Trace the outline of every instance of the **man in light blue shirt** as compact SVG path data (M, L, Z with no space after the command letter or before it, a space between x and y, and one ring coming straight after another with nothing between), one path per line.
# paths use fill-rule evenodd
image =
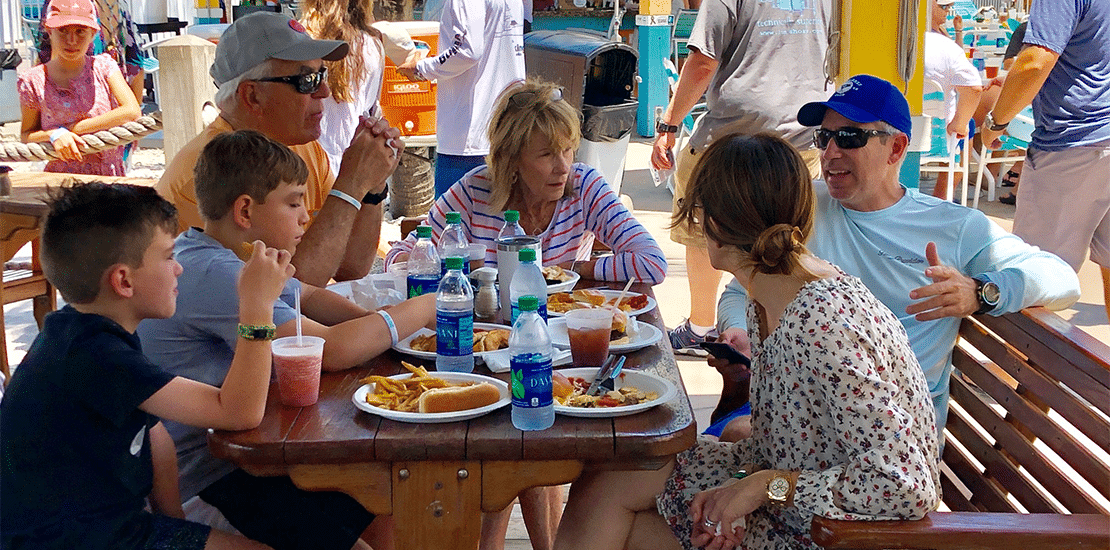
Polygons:
M1028 151L1018 196L1013 232L1031 243L1058 254L1078 272L1090 249L1090 259L1101 266L1105 295L1110 297L1110 0L1058 0L1033 2L1023 48L1017 55L992 111L986 115L982 137L984 143L994 143L1014 117L1031 101L1036 125Z
M828 101L805 104L797 114L801 124L818 127L813 138L821 151L823 181L816 181L816 223L807 247L815 254L862 280L875 295L900 318L929 384L937 414L938 430L946 422L951 357L961 318L974 313L1005 314L1038 304L1057 310L1072 305L1080 296L1078 277L1060 258L1029 245L988 219L983 213L907 189L898 182L899 169L907 150L911 125L908 104L899 90L883 80L863 74L849 79ZM735 279L727 288L719 303L719 324L723 338L742 350L748 346L746 327L747 295Z

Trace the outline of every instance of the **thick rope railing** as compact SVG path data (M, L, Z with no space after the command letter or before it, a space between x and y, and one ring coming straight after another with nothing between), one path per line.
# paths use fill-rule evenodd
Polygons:
M121 146L162 129L161 113L153 113L112 128L78 136L78 140L83 143L79 148L82 154L86 155ZM56 152L50 143L33 143L5 142L0 144L0 162L48 161L60 158L60 154Z

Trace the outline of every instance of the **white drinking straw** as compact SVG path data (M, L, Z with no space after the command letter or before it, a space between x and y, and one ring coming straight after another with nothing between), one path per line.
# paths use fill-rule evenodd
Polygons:
M300 294L300 289L296 287L294 296L295 300L297 345L299 347L303 346L302 337L301 305Z

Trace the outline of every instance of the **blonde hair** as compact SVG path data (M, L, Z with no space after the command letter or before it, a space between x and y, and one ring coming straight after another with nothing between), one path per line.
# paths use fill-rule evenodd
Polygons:
M335 61L325 61L328 68L328 85L336 102L354 102L357 85L365 80L369 71L362 53L365 40L372 39L379 52L383 52L380 32L371 26L374 22L371 3L364 0L304 0L302 21L310 35L317 39L342 40L349 44L351 53L342 59Z
M801 274L813 277L800 263L800 257L806 250L804 244L812 232L815 208L815 197L808 169L800 154L786 141L774 134L762 133L752 136L732 134L715 141L698 160L688 187L671 225L701 225L707 236L719 244L735 246L748 255L742 265L764 274Z
M517 180L517 163L521 153L534 134L542 135L550 141L552 148L561 150L567 147L577 149L581 136L579 113L566 101L561 98L562 92L558 85L529 77L525 82L502 93L493 112L488 132L490 151L486 158L491 182L490 206L495 211L504 210ZM573 195L573 180L568 178L563 197Z

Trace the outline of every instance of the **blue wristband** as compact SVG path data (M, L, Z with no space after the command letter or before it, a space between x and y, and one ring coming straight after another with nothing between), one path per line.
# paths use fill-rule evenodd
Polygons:
M53 144L57 139L66 134L71 132L67 128L63 127L60 127L50 132L49 137L50 143Z
M328 193L329 196L333 196L338 198L342 200L355 207L357 210L361 210L362 206L360 202L353 197L341 191L335 189L331 189Z
M383 309L379 309L376 313L382 317L386 324L389 330L391 339L391 346L395 346L399 340L399 336L394 322L390 315Z

